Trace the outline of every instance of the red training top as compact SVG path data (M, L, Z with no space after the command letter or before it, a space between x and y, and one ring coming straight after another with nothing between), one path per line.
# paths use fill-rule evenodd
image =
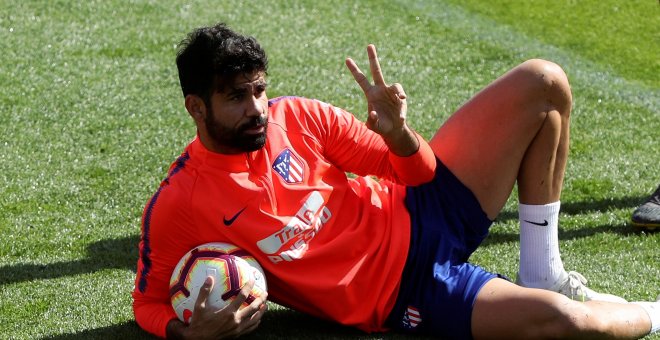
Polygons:
M207 150L196 137L171 166L168 175L144 208L137 274L133 294L136 322L149 332L164 338L167 322L176 317L169 300L169 279L176 264L186 252L198 245L209 242L228 242L246 250L258 260L266 272L269 300L316 316L369 331L384 331L384 322L394 304L409 246L410 222L404 203L405 185L417 185L431 180L435 170L435 156L427 143L419 135L420 149L409 157L399 157L390 152L381 137L370 130L350 113L320 101L293 97L281 97L270 101L266 145L258 151L236 155L219 154ZM347 178L346 171L362 177ZM383 179L376 182L368 174Z

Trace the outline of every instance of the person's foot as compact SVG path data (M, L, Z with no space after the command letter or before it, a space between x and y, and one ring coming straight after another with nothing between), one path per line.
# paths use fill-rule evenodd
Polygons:
M596 292L586 286L587 281L585 277L579 273L574 271L571 271L567 273L566 272L564 277L558 280L556 284L548 290L557 292L577 301L589 301L593 300L598 301L625 303L628 302L624 299L614 295Z
M559 279L558 279L554 285L545 289L562 294L573 300L584 302L587 301L599 301L623 303L627 302L625 299L611 294L599 293L587 287L586 286L587 281L585 277L579 273L574 271L564 272L563 276ZM519 279L515 280L518 285L525 286Z
M631 217L632 225L639 228L655 229L660 228L660 185L653 194L643 204L636 208Z

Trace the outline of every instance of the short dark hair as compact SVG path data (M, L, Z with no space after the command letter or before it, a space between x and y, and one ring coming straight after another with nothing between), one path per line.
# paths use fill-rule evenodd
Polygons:
M239 74L248 74L258 71L267 72L267 57L265 52L254 37L239 34L229 28L223 22L210 27L202 27L194 30L180 43L176 61L180 83L184 97L190 94L198 95L208 102L213 92L222 89L224 82L230 81Z

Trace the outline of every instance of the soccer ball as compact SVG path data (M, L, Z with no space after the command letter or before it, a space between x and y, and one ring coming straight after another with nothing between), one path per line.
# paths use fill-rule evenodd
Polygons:
M266 282L263 270L256 260L246 252L236 246L226 243L215 242L198 246L186 253L180 260L174 270L170 279L169 292L171 303L179 319L186 324L190 323L199 291L207 276L213 276L215 283L207 301L207 305L219 309L229 304L239 293L241 289L253 277L255 281L255 285L241 308L247 306L256 298L263 295L267 290Z

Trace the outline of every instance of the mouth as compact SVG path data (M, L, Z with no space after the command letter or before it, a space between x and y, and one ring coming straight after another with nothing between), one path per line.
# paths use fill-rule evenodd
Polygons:
M252 135L261 134L265 132L265 125L256 125L258 126L251 127L244 130L244 133Z

